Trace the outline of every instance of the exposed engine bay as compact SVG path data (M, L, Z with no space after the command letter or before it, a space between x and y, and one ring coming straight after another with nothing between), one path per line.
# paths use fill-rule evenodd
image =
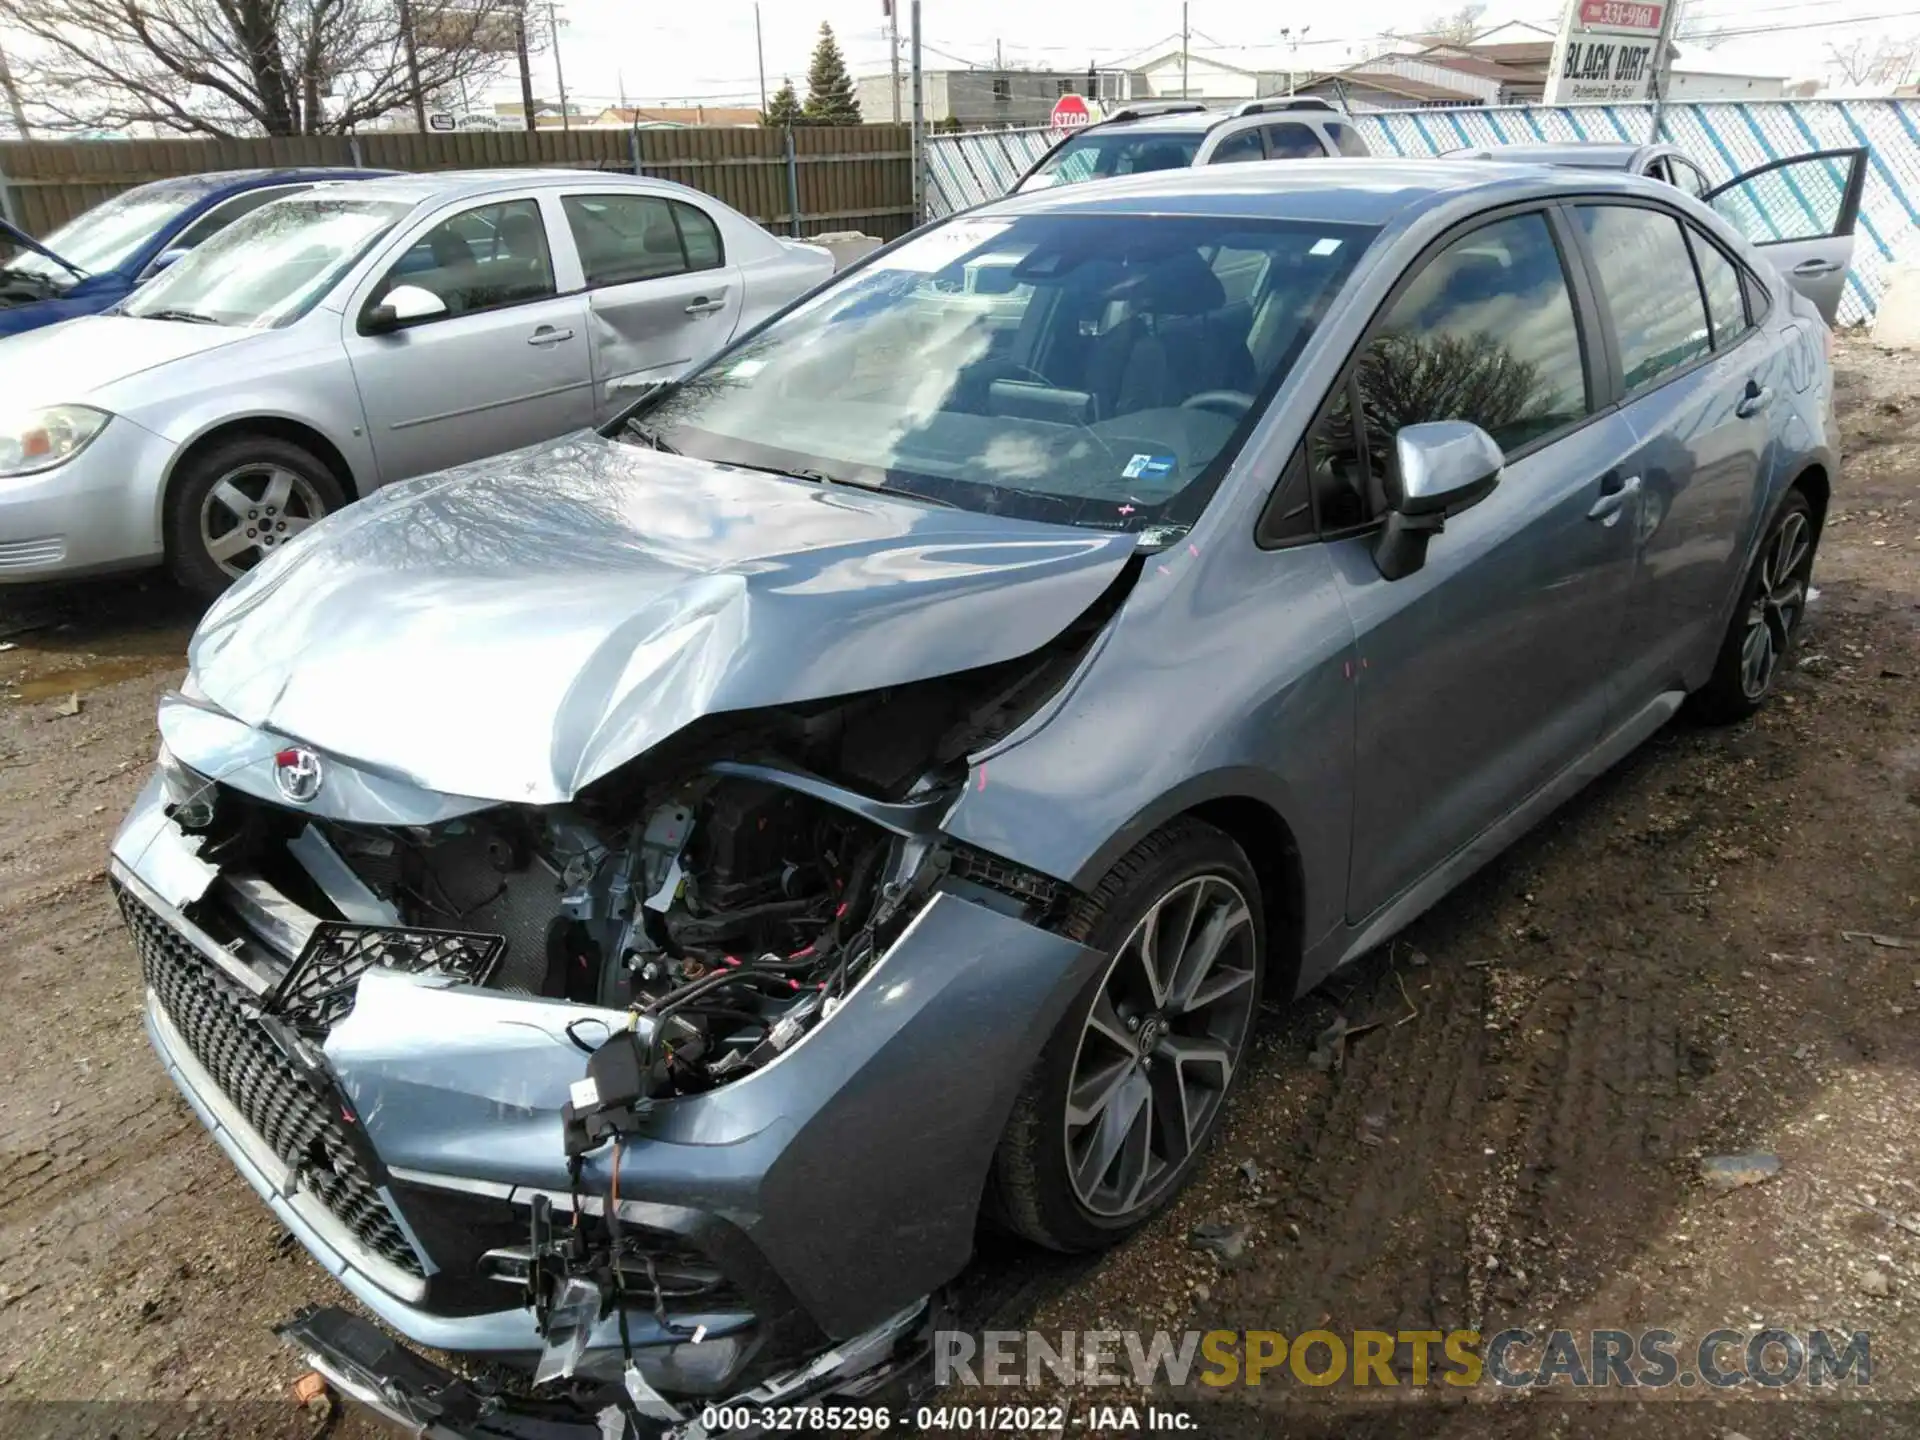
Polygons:
M192 773L171 780L174 822L202 839L201 855L228 876L255 876L302 920L278 959L293 967L280 984L291 1020L321 1034L351 1006L352 986L370 965L440 972L503 991L619 1010L647 1019L656 1044L642 1062L648 1099L700 1093L761 1068L831 1014L943 877L976 884L1000 903L1035 915L1056 901L1060 886L947 842L937 823L966 774L966 756L1007 731L1063 682L1107 611L1100 605L1040 653L998 666L817 704L709 717L561 806L503 806L432 826L377 826L322 819L208 786ZM599 1048L607 1034L589 1025L573 1038L584 1052ZM250 943L262 925L237 926L236 943Z

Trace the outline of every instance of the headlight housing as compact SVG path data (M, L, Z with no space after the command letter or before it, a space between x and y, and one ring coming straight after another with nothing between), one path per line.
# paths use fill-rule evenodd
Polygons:
M51 469L69 461L89 444L112 418L109 413L88 406L66 404L0 414L0 477L24 476Z

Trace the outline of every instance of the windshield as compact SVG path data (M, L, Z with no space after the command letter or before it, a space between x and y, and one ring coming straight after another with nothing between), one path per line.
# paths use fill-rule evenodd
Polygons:
M45 246L90 275L115 270L131 258L147 242L203 196L204 190L162 185L141 187L121 194L83 213L41 240ZM41 277L60 289L73 285L77 278L57 261L23 248L6 261L5 268L12 273Z
M220 231L139 290L122 305L122 313L137 317L265 328L293 321L329 290L348 267L412 208L405 202L354 198L311 193L272 202Z
M626 438L714 461L902 492L967 508L1106 529L1188 524L1198 515L1265 400L1276 390L1375 232L1371 228L1212 216L1043 215L1006 219L960 218L883 254L636 412Z
M1017 188L1026 192L1090 180L1192 166L1205 135L1201 131L1174 132L1094 131L1068 141L1049 154Z

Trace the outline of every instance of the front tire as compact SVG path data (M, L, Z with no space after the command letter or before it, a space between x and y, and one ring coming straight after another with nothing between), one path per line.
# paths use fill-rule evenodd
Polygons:
M1802 491L1790 491L1772 522L1750 570L1709 680L1689 700L1690 713L1707 724L1727 724L1743 719L1756 712L1771 695L1788 658L1804 614L1817 541L1810 503Z
M299 445L266 435L243 435L226 440L191 458L175 477L169 491L164 524L169 569L182 587L210 600L218 596L241 575L313 523L345 505L347 499L337 478L324 462Z
M1118 863L1068 919L1066 931L1110 958L1079 995L1026 1079L995 1158L990 1187L994 1213L1016 1232L1047 1248L1077 1252L1108 1246L1141 1226L1186 1184L1212 1136L1248 1050L1261 993L1266 938L1257 879L1241 848L1226 833L1185 818L1150 836Z

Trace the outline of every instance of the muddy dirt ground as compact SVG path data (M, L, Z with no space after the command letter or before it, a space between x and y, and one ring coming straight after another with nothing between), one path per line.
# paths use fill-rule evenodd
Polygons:
M1264 1026L1257 1060L1197 1186L1141 1237L1096 1262L1043 1261L989 1241L962 1293L972 1322L1045 1330L1667 1328L1695 1337L1719 1325L1872 1332L1873 1386L1840 1399L1603 1392L1463 1403L1431 1391L1417 1404L1336 1404L1301 1387L1173 1397L1210 1434L1562 1436L1598 1431L1756 1437L1920 1434L1920 602L1920 361L1852 341L1840 350L1847 456L1815 577L1819 590L1782 695L1755 721L1721 731L1672 726L1390 947ZM302 1304L342 1294L276 1225L170 1089L141 1036L135 962L102 882L106 844L152 760L154 701L179 675L193 607L155 579L0 597L0 1341L0 1432L376 1434L365 1420L298 1413L287 1397L302 1368L268 1328ZM1782 1169L1767 1182L1719 1195L1698 1178L1701 1157L1751 1151L1777 1153ZM1249 1226L1249 1253L1231 1270L1187 1246L1189 1230L1207 1220ZM1360 1027L1337 1072L1313 1068L1308 1052L1336 1015ZM1065 1398L1115 1404L1144 1397L1107 1390Z

